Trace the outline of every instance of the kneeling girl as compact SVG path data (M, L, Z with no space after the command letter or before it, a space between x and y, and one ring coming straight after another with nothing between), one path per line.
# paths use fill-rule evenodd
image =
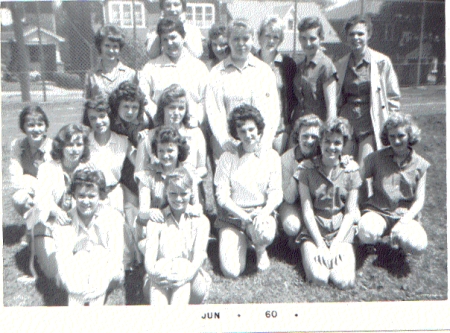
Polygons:
M151 281L150 300L152 305L183 304L199 304L203 302L207 294L211 280L208 274L201 267L207 256L206 252L210 228L209 221L203 214L193 213L189 203L193 194L193 188L194 184L192 178L187 170L183 168L177 168L165 177L165 194L168 204L162 211L164 223L151 222L147 224L147 237L145 259L145 266Z
M295 175L299 182L299 191L305 226L297 238L301 245L302 260L307 280L320 285L327 284L329 280L342 289L353 287L355 279L355 256L352 244L360 214L357 199L361 180L357 163L351 160L341 159L342 149L350 137L351 129L348 121L342 118L333 118L322 126L320 133L321 139L320 143L321 153L310 160L303 161Z

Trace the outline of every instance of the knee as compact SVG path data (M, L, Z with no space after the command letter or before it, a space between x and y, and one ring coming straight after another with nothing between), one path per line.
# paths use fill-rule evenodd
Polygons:
M367 244L373 244L377 242L381 237L384 231L384 224L379 220L383 218L374 213L368 213L363 215L359 222L358 229L358 237L362 243Z
M347 274L342 274L334 276L333 275L332 281L334 285L338 288L342 290L349 289L353 288L355 285L355 275L353 271L353 274L347 271Z
M310 270L312 271L307 271L306 274L307 281L315 285L322 286L327 285L328 283L329 278L329 274L327 271L323 270Z
M421 254L426 250L428 243L426 232L420 224L416 222L414 222L408 226L406 224L403 230L398 230L396 237L399 245L404 251L408 253L417 255Z
M239 277L241 273L241 269L239 263L232 263L228 261L224 261L221 259L220 263L222 274L223 272L224 277L228 278L235 279Z
M274 218L270 217L263 228L261 228L258 230L252 225L247 229L255 246L260 247L266 247L270 245L273 241L275 237L276 231L276 222Z
M299 217L294 215L288 215L283 219L282 223L283 229L284 231L287 235L292 237L297 235L300 231L301 223Z

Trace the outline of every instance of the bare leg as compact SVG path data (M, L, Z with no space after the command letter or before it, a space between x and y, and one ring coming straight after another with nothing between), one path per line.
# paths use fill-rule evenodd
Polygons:
M233 228L224 228L219 230L219 254L221 270L225 277L232 278L236 278L244 271L246 264L246 260L247 242L246 237L243 232L240 231Z

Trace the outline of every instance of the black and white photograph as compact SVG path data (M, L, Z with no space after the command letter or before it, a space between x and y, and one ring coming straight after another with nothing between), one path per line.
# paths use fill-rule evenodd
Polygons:
M81 1L49 0L45 1L1 1L1 58L3 311L25 307L87 307L138 306L140 313L172 309L194 311L197 323L247 318L262 332L264 320L295 321L301 316L326 324L326 310L377 304L387 313L386 303L409 317L407 304L448 309L448 273L445 0L103 0ZM449 322L415 327L393 325L393 329L442 329ZM311 317L293 306L304 308L322 304L324 311ZM372 312L373 325L364 329L383 329ZM243 314L261 309L261 319Z

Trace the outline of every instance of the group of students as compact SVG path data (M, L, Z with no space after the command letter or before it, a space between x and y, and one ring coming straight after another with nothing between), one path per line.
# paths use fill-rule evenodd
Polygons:
M42 271L68 291L70 305L104 305L107 289L114 283L123 283L124 272L144 263L146 271L144 294L151 304L200 304L206 299L212 279L202 267L211 233L218 235L220 269L225 277L236 278L245 270L248 248L255 249L258 270L270 268L267 248L279 233L286 233L293 252L299 247L307 280L319 284L333 283L341 289L350 288L355 284L355 236L364 244L375 244L389 234L391 245L409 253L422 253L427 245L427 237L419 218L425 199L426 172L429 164L412 149L420 139L420 131L408 115L399 112L399 87L390 59L366 46L372 32L370 18L363 16L352 17L344 29L351 52L335 65L322 51L323 27L316 17L307 17L298 24L299 39L306 56L299 64L276 50L283 40L283 28L278 17L267 17L257 33L261 50L254 51L253 31L245 19L234 20L227 26L213 26L209 35L210 73L200 57L198 29L184 22L185 0L160 0L162 17L146 44L151 60L138 72L120 62L120 53L125 43L123 32L115 26L104 26L95 35L95 44L99 52L99 65L87 74L83 123L63 126L53 140L46 136L49 124L46 114L39 106L23 108L19 118L20 127L26 136L13 141L10 169L15 192L13 198L15 209L26 219L33 260L35 255ZM204 215L205 197L204 183L208 173L212 173L218 216L211 221Z

